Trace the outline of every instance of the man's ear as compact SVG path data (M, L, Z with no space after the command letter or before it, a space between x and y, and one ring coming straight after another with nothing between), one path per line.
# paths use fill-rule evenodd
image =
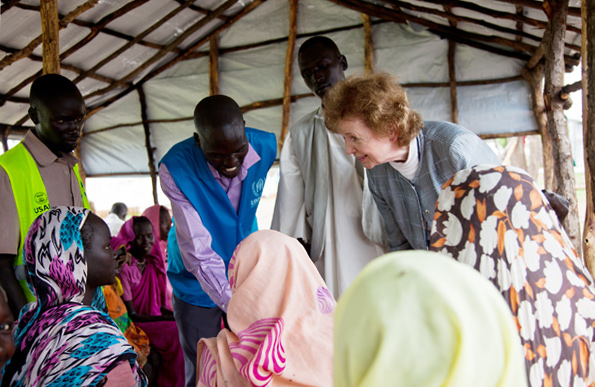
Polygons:
M31 119L36 126L39 122L38 112L37 112L36 108L32 107L31 106L28 110L28 114Z
M201 148L200 139L198 135L199 134L195 132L193 136L195 143L199 148Z
M340 56L339 60L342 65L343 72L344 71L348 69L348 63L346 57L344 55L340 55Z

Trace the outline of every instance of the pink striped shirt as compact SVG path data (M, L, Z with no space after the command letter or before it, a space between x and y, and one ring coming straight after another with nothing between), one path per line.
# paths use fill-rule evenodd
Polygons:
M177 186L165 165L161 164L159 168L159 174L161 187L166 196L170 199L176 227L176 234L183 262L186 270L195 276L203 289L209 296L222 310L226 312L231 294L230 287L225 272L225 265L222 259L211 247L212 238L209 231L205 227L197 211ZM260 157L250 144L249 149L238 175L231 179L221 175L215 168L208 164L210 170L216 180L226 192L231 204L237 212L239 206L243 182L250 167L260 160Z

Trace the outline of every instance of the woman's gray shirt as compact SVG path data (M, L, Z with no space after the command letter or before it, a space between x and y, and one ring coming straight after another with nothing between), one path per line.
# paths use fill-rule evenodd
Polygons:
M413 249L427 250L429 230L432 224L435 207L442 185L460 170L480 164L501 165L500 161L488 145L474 133L456 124L439 121L425 121L423 129L414 141L419 141L420 158L416 176L410 181L404 177L388 163L379 165L367 171L370 190L384 220L390 251Z

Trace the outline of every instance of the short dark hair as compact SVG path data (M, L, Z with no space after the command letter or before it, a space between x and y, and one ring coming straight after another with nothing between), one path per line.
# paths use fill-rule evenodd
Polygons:
M78 95L81 99L83 99L82 95L77 87L70 79L58 74L45 74L35 79L31 86L29 96L29 102L32 107L36 107L51 98L55 98L59 95Z
M336 52L340 57L341 53L335 42L331 39L325 36L319 35L312 37L305 41L300 47L298 53L298 58L301 53L309 48L318 44L323 46Z
M110 212L115 214L122 218L123 218L127 215L128 209L125 203L119 202L117 202L113 204L111 209Z

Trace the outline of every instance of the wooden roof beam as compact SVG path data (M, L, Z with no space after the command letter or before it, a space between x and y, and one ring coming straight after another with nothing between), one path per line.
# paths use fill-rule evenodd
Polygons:
M289 129L289 124L291 105L291 89L293 77L293 65L296 41L297 37L298 0L290 0L289 24L288 39L285 64L284 75L283 104L282 102L282 120L280 134L278 140L278 146L279 152L283 147L284 141Z
M104 27L100 32L112 36L128 41L132 41L134 37L121 32L117 31ZM78 26L93 29L96 23L89 22L77 19L73 19L71 23ZM136 43L150 48L157 49L161 49L163 45L147 41L141 40ZM31 10L39 12L39 6L19 3L20 4L16 4L17 7L22 9ZM65 15L59 14L59 18L63 19Z
M448 37L458 41L462 43L463 41L474 42L473 46L503 55L515 57L515 52L500 49L482 43L489 43L511 48L515 50L523 51L532 54L539 48L535 46L500 37L489 36L475 33L467 32L427 20L416 16L405 14L398 14L394 11L386 7L360 3L353 0L330 0L336 3L347 7L359 12L364 12L377 17L398 22L404 19L426 27L431 31L441 36ZM573 66L580 63L580 59L568 55L564 55L568 64Z
M530 8L543 10L543 6L544 2L540 1L528 0L495 0L500 2L518 5ZM577 7L567 7L567 15L581 18L581 8Z
M133 80L138 75L167 54L168 54L170 50L176 47L194 33L214 19L220 14L224 12L237 2L237 0L228 0L211 13L192 25L149 59L132 71L116 82L106 87L96 91L90 94L89 97L101 95L116 89Z
M443 7L447 8L451 11L444 12L437 9L412 5L401 1L385 0L380 0L394 7L403 8L413 11L421 12L445 18L450 21L465 22L488 28L492 30L517 36L520 35L538 42L542 39L538 36L525 32L500 26L499 25L470 17L457 15L451 12L453 7L444 4ZM544 22L544 28L548 25Z
M40 15L42 31L42 47L43 59L42 61L44 74L60 74L59 43L59 34L58 17L57 0L41 0L40 5Z
M8 55L0 60L0 70L23 58L28 56L41 44L42 40L42 36L40 35L34 39L22 49L12 54ZM79 15L95 6L98 0L89 0L84 3L68 14L59 22L59 29L63 29L75 18Z
M73 82L77 83L86 77L96 74L96 71L117 57L135 44L141 41L145 37L160 27L172 18L188 7L194 0L186 0L179 6L166 15L154 24L139 34L130 41L89 69L79 75Z
M196 5L191 5L190 8L191 9L202 14L207 15L211 10L206 9L202 7L200 7ZM230 18L222 14L217 16L217 18L222 20L226 23ZM181 4L183 4L184 0L174 0Z
M442 5L447 4L454 8L454 7L461 8L484 14L491 17L499 19L505 19L522 22L545 30L547 27L547 21L543 21L512 13L494 10L471 2L454 0L419 0L429 3ZM577 33L580 33L580 29L573 26L566 26L567 30ZM522 2L498 0L498 1L510 3L522 6Z
M118 94L99 104L93 107L88 110L87 117L108 106L115 101L124 96L151 79L185 59L190 54L210 40L210 37L221 32L239 20L244 16L249 13L267 0L253 0L252 2L226 22L218 27L202 38L197 40L184 50L179 53L177 57L166 63L145 76L133 85Z

